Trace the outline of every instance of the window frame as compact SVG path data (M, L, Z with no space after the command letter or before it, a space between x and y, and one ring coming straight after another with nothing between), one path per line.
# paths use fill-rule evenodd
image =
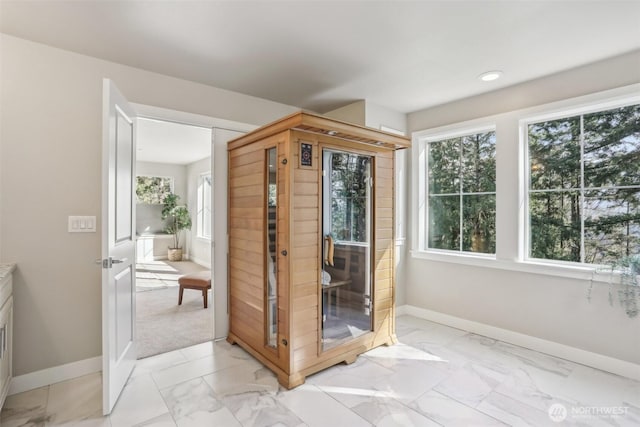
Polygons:
M589 102L560 109L549 109L545 112L523 117L518 122L519 127L521 158L521 188L520 193L524 204L520 214L521 232L519 236L519 260L523 262L541 265L576 268L574 267L585 267L591 269L596 269L604 266L600 264L593 264L582 261L578 262L530 257L531 249L530 194L531 177L528 129L529 125L549 121L579 117L584 115L607 111L613 109L640 104L640 95L636 95ZM580 161L581 187L574 190L583 195L585 191L591 189L584 186L584 142L581 134L580 149ZM584 206L584 200L582 196L580 208L581 214L581 259L584 260ZM610 188L619 188L617 185Z
M433 118L425 116L411 118L410 127L419 129L410 131L412 138L409 181L411 186L408 194L410 202L409 225L411 229L408 235L409 255L414 259L426 262L438 262L558 278L563 278L608 283L610 279L609 274L598 274L597 265L561 262L543 262L525 259L524 224L527 214L524 208L525 187L528 183L524 180L527 164L523 139L523 121L536 120L542 117L558 117L569 112L591 111L598 106L605 108L640 103L640 82L610 89L579 94L516 109L490 112L472 119L441 125L444 119L438 113ZM495 122L496 131L496 258L489 258L467 253L438 253L422 250L420 241L424 235L418 232L422 224L420 219L424 209L424 185L426 180L420 178L424 173L424 145L419 141L426 136L454 133L456 129L481 127ZM510 178L505 182L505 173Z
M196 224L197 234L196 232L197 238L205 240L211 241L213 236L213 229L210 236L206 236L203 232L205 220L204 215L205 210L204 201L204 181L207 176L210 178L210 185L209 206L210 218L212 218L213 212L213 190L213 176L210 170L199 174L198 177L197 187L196 214L197 219Z
M495 260L496 253L491 254L467 251L462 250L463 239L460 235L460 250L430 248L428 244L429 228L429 213L428 209L429 191L428 181L429 177L429 143L455 138L490 132L496 133L496 147L498 143L496 123L484 121L466 122L450 126L414 133L414 154L418 160L417 175L417 187L418 210L417 221L414 225L418 231L418 238L414 245L414 250L423 254L432 254L438 256L449 256ZM494 192L481 192L477 194L491 194L495 195L497 206L497 186ZM496 160L496 172L498 167ZM461 192L461 196L467 193ZM463 213L460 211L461 219Z

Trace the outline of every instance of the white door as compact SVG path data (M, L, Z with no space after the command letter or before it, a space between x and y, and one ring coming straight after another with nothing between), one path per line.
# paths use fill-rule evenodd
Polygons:
M110 80L105 79L103 85L103 129L102 214L102 311L103 363L103 411L105 415L111 412L135 365L137 355L135 343L135 204L134 200L135 162L135 114L126 100Z

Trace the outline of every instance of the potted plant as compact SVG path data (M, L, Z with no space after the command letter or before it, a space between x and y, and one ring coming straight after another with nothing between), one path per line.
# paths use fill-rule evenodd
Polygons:
M614 286L618 287L618 299L620 304L629 318L635 318L639 313L638 304L640 301L640 255L633 255L620 258L605 268L598 268L593 272L587 294L587 299L591 301L591 293L593 286L594 276L599 273L608 273L609 277L609 291L608 295L610 305L613 305L614 299Z
M164 231L169 234L173 234L173 246L168 248L168 259L171 261L182 261L183 251L180 245L180 237L182 233L182 230L191 229L192 223L189 212L186 206L177 204L179 196L173 193L170 193L163 198L163 207L161 215L163 220L169 220L169 224Z

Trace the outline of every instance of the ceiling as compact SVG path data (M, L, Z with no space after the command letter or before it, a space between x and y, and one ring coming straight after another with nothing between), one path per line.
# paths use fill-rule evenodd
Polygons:
M0 32L124 64L271 100L323 113L360 99L406 113L508 86L624 53L640 48L640 1L307 1L285 2L268 0L258 1L11 1L1 0L0 5ZM477 76L494 68L505 72L501 79L489 83L478 81Z
M160 163L186 165L211 156L211 129L207 128L157 120L138 118L137 123L136 143L137 149L136 161Z

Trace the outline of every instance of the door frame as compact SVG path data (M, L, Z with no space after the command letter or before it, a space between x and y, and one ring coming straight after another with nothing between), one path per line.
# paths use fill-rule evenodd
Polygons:
M228 333L227 272L227 255L228 251L227 226L227 166L226 143L221 137L216 142L216 133L220 136L225 133L232 132L247 133L259 127L257 126L239 122L142 104L131 103L139 118L149 119L210 128L212 132L211 151L211 169L213 184L212 188L213 218L210 265L213 273L212 280L212 299L210 303L213 307L211 320L212 324L214 340L225 339ZM226 298L216 298L216 295L221 295Z

